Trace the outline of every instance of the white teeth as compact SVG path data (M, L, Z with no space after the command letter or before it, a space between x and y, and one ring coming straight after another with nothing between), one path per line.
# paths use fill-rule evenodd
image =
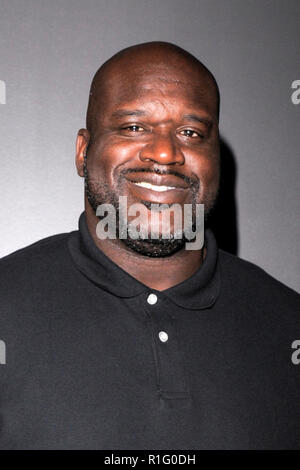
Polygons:
M133 183L141 187L155 191L162 192L174 189L176 189L175 187L165 186L161 185L161 186L154 185L150 183L146 182L137 182Z

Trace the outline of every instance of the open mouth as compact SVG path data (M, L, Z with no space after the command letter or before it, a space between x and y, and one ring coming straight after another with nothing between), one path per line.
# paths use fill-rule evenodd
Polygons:
M151 183L143 181L139 182L131 182L137 186L150 190L160 192L164 192L176 189L181 189L174 186L159 185L155 185Z
M170 191L174 191L181 192L190 188L190 185L185 181L181 179L174 175L145 174L144 175L136 173L126 177L127 181L142 190L151 191L158 193L165 193Z

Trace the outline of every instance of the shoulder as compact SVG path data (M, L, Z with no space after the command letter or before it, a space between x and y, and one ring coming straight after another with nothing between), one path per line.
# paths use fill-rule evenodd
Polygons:
M219 262L221 270L223 288L234 289L235 294L241 297L254 302L255 300L260 301L274 305L276 302L283 303L288 307L289 305L293 307L297 306L300 310L300 294L282 283L269 274L263 269L255 264L221 250L219 250Z
M5 256L0 259L0 267L4 266L10 263L19 262L29 257L36 256L42 254L50 253L53 249L57 249L69 235L69 231L65 233L62 233L53 235L42 239L35 242L23 248L17 250Z
M56 265L62 262L66 251L66 241L70 233L62 233L47 237L14 252L0 259L0 283L2 287L23 279L24 283L28 277L33 277L41 272L45 268L49 269L52 265Z

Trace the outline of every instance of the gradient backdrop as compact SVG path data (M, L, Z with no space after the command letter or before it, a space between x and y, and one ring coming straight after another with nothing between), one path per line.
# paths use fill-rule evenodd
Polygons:
M49 235L76 229L78 218L83 208L83 180L77 176L74 161L76 131L85 125L85 115L90 82L99 65L120 49L140 42L159 40L174 42L194 54L212 70L219 84L221 93L221 132L223 139L224 169L226 180L220 223L217 229L221 246L259 265L276 278L299 291L300 286L299 244L300 228L299 205L300 187L299 130L300 118L300 1L232 0L0 0L0 112L1 160L0 257Z

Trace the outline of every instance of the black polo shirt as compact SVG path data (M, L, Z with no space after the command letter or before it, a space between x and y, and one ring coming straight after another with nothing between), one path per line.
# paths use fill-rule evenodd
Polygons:
M84 213L79 220L79 231L49 237L2 259L0 265L0 339L5 346L6 357L0 360L0 449L290 449L300 448L300 365L292 361L292 343L300 338L300 296L252 264L219 250L212 232L206 230L205 239L207 255L200 269L190 278L178 285L161 292L148 288L116 265L97 248L88 230Z

